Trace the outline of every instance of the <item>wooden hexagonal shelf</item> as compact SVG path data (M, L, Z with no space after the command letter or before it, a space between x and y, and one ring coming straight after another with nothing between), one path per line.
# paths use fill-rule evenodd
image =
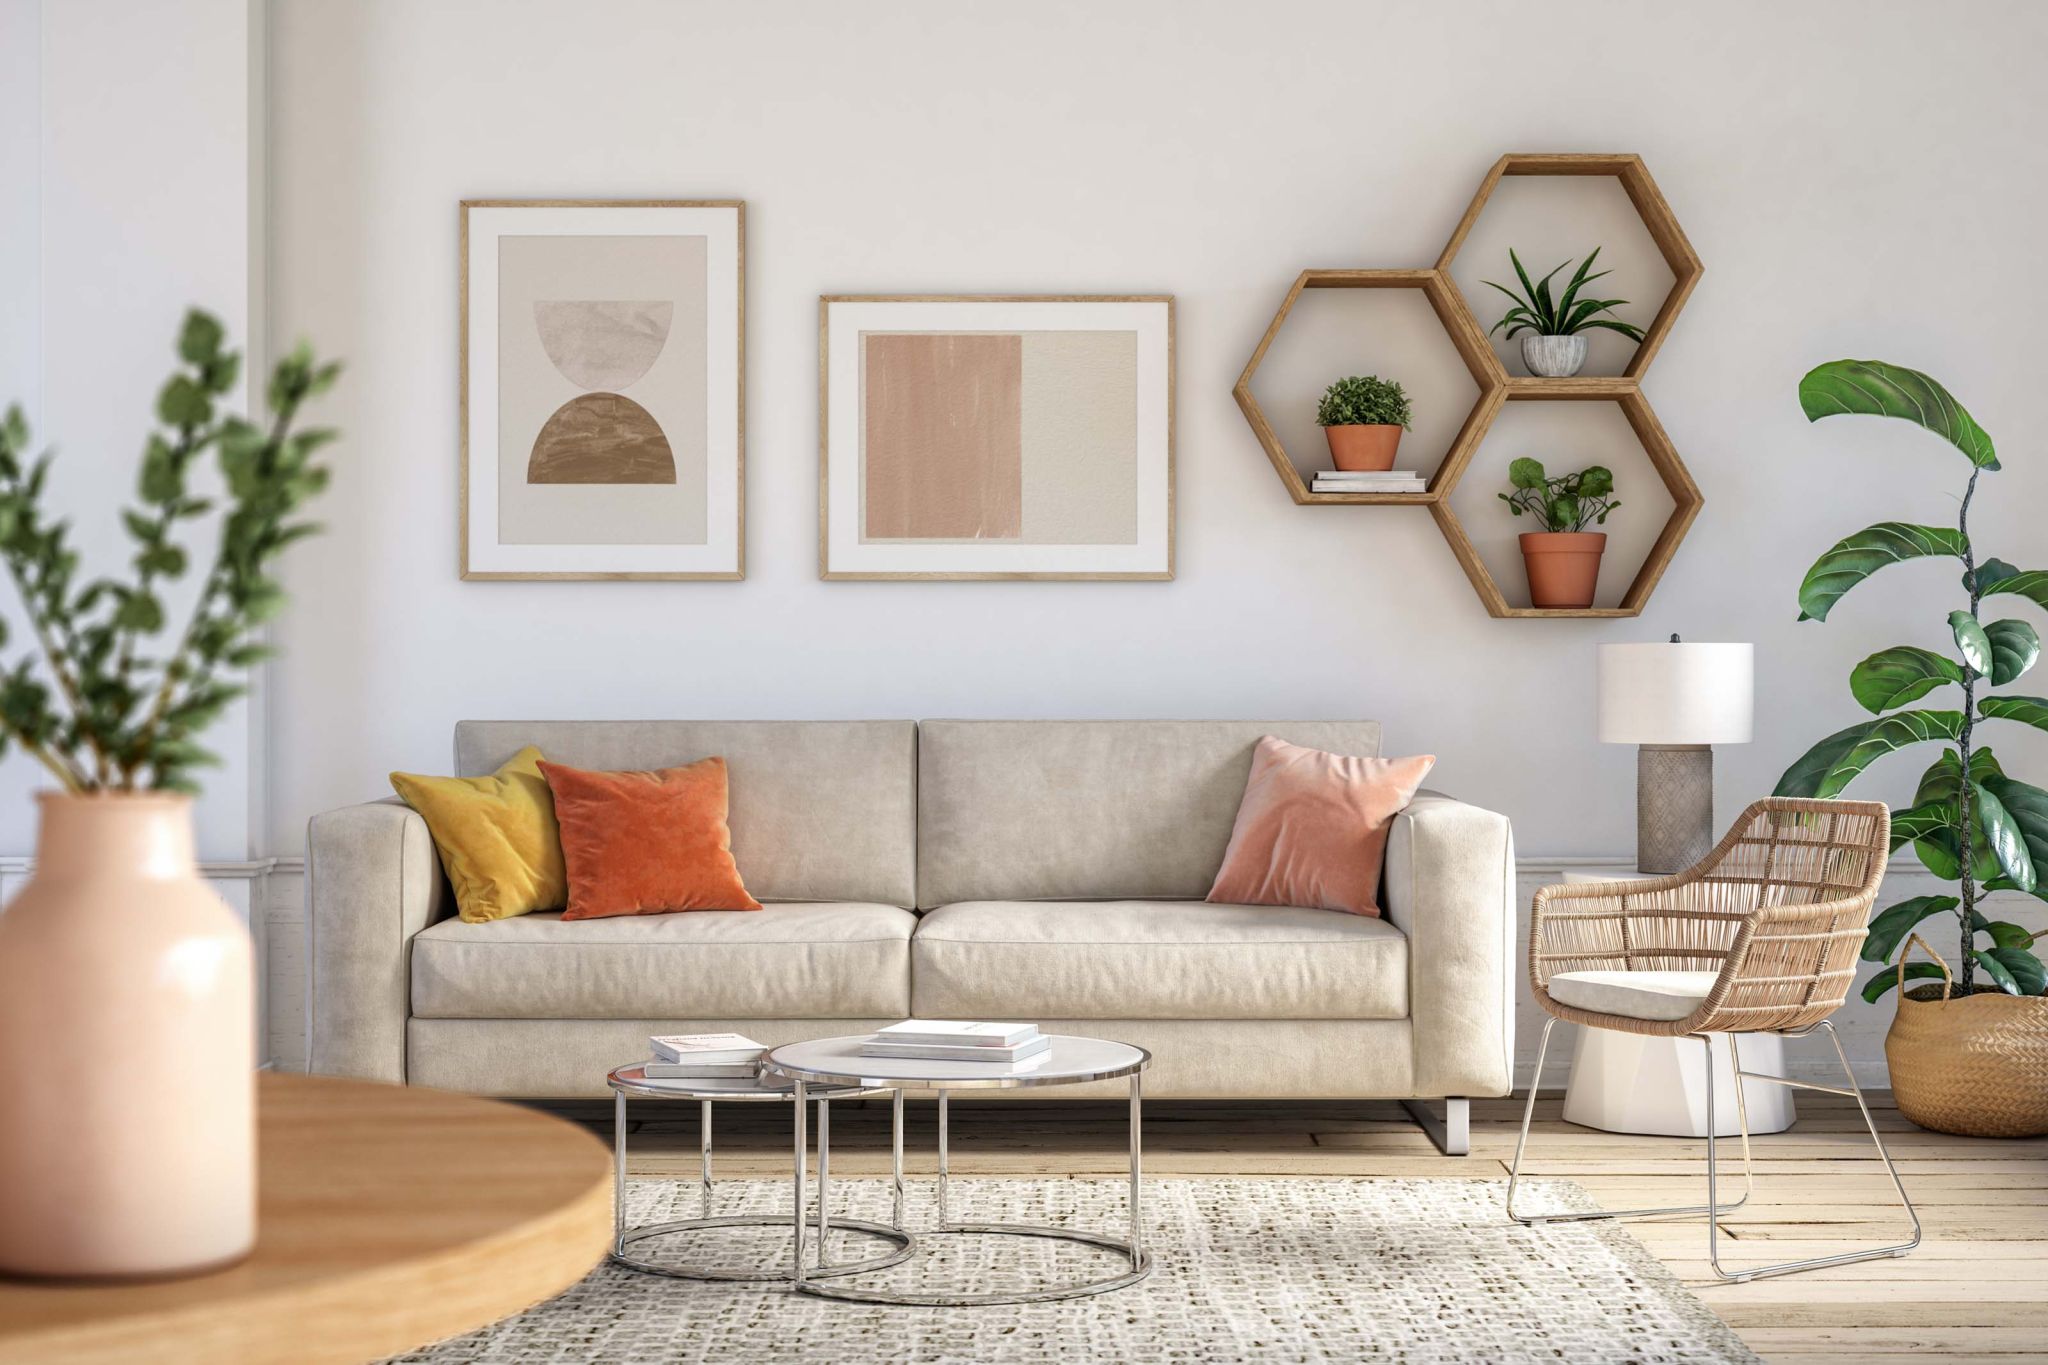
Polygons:
M1446 274L1434 269L1388 270L1309 269L1298 275L1234 387L1234 396L1293 501L1298 504L1437 505L1454 485L1502 401L1508 378ZM1416 289L1422 291L1450 341L1478 387L1480 395L1422 493L1318 493L1310 490L1253 396L1252 380L1304 289Z
M1514 606L1480 558L1453 508L1447 494L1430 505L1430 511L1490 615L1497 618L1618 618L1639 616L1705 500L1637 384L1630 379L1617 377L1508 392L1509 401L1615 401L1674 503L1673 511L1616 608L1554 609Z
M1489 171L1436 263L1436 270L1447 278L1458 252L1504 176L1611 176L1617 179L1674 277L1673 285L1621 377L1639 381L1663 343L1677 315L1702 275L1703 266L1640 157L1633 154L1545 154L1521 153L1502 156ZM1582 390L1605 381L1594 379L1554 379L1512 376L1506 383L1514 392L1555 388L1563 391Z

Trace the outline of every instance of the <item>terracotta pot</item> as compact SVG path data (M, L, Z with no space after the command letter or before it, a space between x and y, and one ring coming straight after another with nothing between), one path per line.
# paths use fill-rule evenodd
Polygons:
M1397 424L1347 424L1324 427L1326 438L1336 469L1344 471L1384 471L1393 469L1399 444L1404 428Z
M1592 606L1596 592L1600 564L1607 536L1599 532L1523 533L1519 536L1533 605L1539 608L1585 609Z
M43 794L34 877L0 915L0 1272L49 1277L150 1277L202 1271L246 1256L255 1237L253 968L251 940L243 923L197 874L188 798L166 794L72 796Z

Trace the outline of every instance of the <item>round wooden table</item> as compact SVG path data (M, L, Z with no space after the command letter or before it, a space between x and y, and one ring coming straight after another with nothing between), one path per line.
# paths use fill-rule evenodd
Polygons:
M575 1284L606 1255L612 1231L610 1156L595 1136L563 1120L507 1103L437 1091L319 1077L266 1073L259 1078L259 1235L253 1256L227 1269L189 1279L100 1285L65 1285L0 1278L0 1360L11 1362L362 1362L411 1349L512 1315Z

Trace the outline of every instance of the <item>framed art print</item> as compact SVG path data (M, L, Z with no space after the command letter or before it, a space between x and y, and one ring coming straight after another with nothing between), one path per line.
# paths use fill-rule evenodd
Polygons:
M461 576L465 579L738 579L744 577L744 205L737 201L477 201L462 203L462 397Z
M1173 305L1170 296L826 296L820 300L820 573L826 579L1170 579L1173 575Z

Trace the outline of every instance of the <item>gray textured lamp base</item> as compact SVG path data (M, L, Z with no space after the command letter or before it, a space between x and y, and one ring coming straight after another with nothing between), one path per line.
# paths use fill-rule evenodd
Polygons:
M1683 871L1701 860L1713 848L1713 759L1710 745L1648 745L1638 747L1637 799L1638 803L1637 867L1645 873L1670 874Z

